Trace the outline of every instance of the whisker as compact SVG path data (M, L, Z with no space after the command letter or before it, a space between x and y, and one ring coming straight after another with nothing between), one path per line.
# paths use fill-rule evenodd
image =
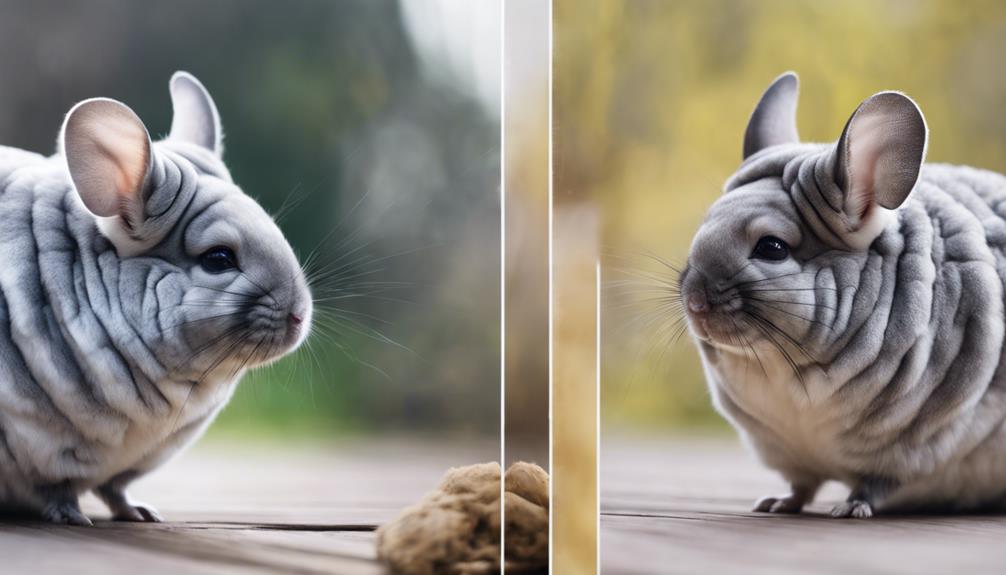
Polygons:
M745 341L747 349L751 351L764 375L767 377L768 373L756 349L751 341L747 336L743 334L743 330L739 328L737 322L731 316L730 320L734 326L736 331L739 335ZM745 318L740 318L738 319L745 324L746 327L751 325L743 319Z
M203 353L217 345L222 341L243 329L245 329L245 325L236 325L227 329L213 338L209 341L198 347L182 362L183 365L189 363Z
M330 327L343 327L349 331L379 342L389 344L409 352L419 358L419 354L410 348L394 340L379 330L365 325L353 318L332 314L327 310L319 310L320 319L327 319L336 325L329 324ZM321 322L317 322L321 326Z
M347 358L376 372L388 380L392 379L385 371L374 365L361 359L335 337L327 331L329 326L318 324L316 333L319 337L323 337L326 341L338 348ZM319 366L320 369L320 361Z
M208 368L202 373L200 380L201 382L222 363L228 358L231 353L238 348L247 340L251 337L251 331L247 330L247 326L241 326L246 330L237 337L234 337L230 344L225 347L215 358Z
M756 280L751 280L743 282L739 282L732 285L732 287L738 288L739 287L749 285L753 285L766 282L795 277L803 275L817 275L818 271L803 271L799 272L796 272L769 277Z
M251 283L260 290L260 297L266 297L270 299L274 304L278 304L275 299L271 293L258 283L253 280L248 274L242 273L241 276Z
M247 310L238 310L228 313L220 314L184 321L168 326L160 332L163 334L168 331L188 325L192 325L214 320L237 316L245 314Z
M755 322L754 325L761 333L773 346L780 354L800 383L803 390L808 400L810 399L809 393L806 387L806 383L803 375L798 365L791 355L767 328L769 328L776 332L780 332L780 330L770 322L754 313L745 311Z
M750 302L750 303L788 315L806 322L819 325L828 330L833 331L832 327L818 320L812 318L808 318L781 308L765 303L765 300L755 300Z
M284 221L286 217L295 211L305 200L316 192L320 186L314 186L311 190L307 191L299 181L291 191L287 194L278 210L273 216L274 221L279 225Z
M814 292L819 291L840 291L836 288L818 287L811 288L777 288L755 289L748 289L742 290L746 293L765 292L797 292L810 291Z
M317 244L308 254L307 261L313 260L319 252L320 248L332 237L341 230L344 224L349 221L356 211L370 195L374 188L368 188L364 193L346 213L342 218ZM348 236L357 235L358 229L346 235Z
M245 368L261 347L265 340L261 338L240 363L231 370L228 377L233 378Z
M192 383L181 406L176 414L171 427L172 435L177 429L178 423L191 397L192 392L197 385L204 380L206 376L226 355L235 345L239 345L240 339L237 344L232 344L220 354L208 370L203 373L199 380ZM225 337L232 337L233 334L239 332L232 332L228 329L221 337L215 338L211 341L213 345L211 347L224 340Z
M660 264L674 272L675 274L680 275L683 271L678 267L665 258L647 250L642 252L643 256L655 261Z
M753 264L749 260L745 265L741 266L736 272L729 277L724 280L725 284L730 282L744 271Z
M833 307L818 303L813 303L784 300L767 299L754 297L744 297L745 301L755 301L773 303L808 306L815 308L819 307L835 311L837 310Z
M265 291L255 292L237 292L211 286L199 285L192 285L196 288L199 288L226 294L238 296L242 298L256 298L268 295ZM256 283L255 285L261 289Z
M805 346L784 330L775 325L771 320L753 311L749 310L749 314L759 318L805 356L809 360L815 363L818 363L816 359L806 350Z

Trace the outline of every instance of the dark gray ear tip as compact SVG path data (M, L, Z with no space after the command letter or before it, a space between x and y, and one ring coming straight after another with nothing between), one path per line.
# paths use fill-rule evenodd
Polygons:
M856 173L862 172L864 178L873 183L869 186L875 195L872 201L887 209L896 209L906 200L916 183L927 154L928 144L928 129L923 113L915 101L903 93L894 91L884 91L873 95L862 102L849 119L837 145L838 159L836 166L836 178L840 186L848 192L847 186ZM866 150L858 157L867 158L883 155L887 160L873 165L869 159L857 165L857 142L859 150Z
M921 109L917 103L912 98L901 92L895 91L884 91L871 96L864 104L873 102L876 106L888 111L898 113L908 118L914 119L924 127L926 126L926 121Z
M761 101L770 101L781 97L794 100L799 92L799 80L797 74L791 71L787 71L776 78L765 91Z
M885 91L875 94L863 102L854 117L861 112L877 112L890 116L897 117L902 125L916 135L916 141L921 140L922 153L924 156L928 143L928 126L924 115L920 107L912 98L901 92L895 91Z
M196 87L205 89L200 81L193 75L187 71L179 70L172 75L169 85L171 90L174 90L179 87L188 86Z
M185 71L179 70L173 74L169 83L169 90L172 95L178 95L187 92L193 94L206 101L211 108L214 114L216 113L215 105L209 92L199 79L190 73Z
M98 97L83 100L74 105L69 111L67 115L71 116L82 113L86 113L95 110L114 110L129 114L136 116L135 112L127 105L119 101L110 98Z
M168 138L195 143L220 155L222 148L222 133L219 114L212 97L202 83L193 75L184 71L177 71L172 75L169 86L174 112L171 129Z
M104 118L113 117L130 121L146 130L144 123L135 112L127 105L114 99L98 97L84 100L73 106L67 113L64 119L63 132L73 128L82 123Z
M169 90L173 97L182 95L187 93L195 96L203 101L209 108L211 113L215 116L217 115L215 104L207 89L197 78L188 72L179 70L173 74L169 83Z
M773 81L772 86L773 88L777 87L781 89L794 90L798 90L799 86L799 78L796 72L792 71L786 71L779 76Z
M799 93L799 84L797 76L794 72L785 72L774 80L765 91L755 107L745 132L743 147L743 158L746 159L761 150L774 145L799 142L796 126L796 111Z

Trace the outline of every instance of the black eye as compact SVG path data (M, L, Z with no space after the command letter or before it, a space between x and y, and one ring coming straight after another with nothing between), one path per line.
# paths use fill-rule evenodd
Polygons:
M199 258L201 267L207 272L216 274L237 268L237 261L234 252L229 248L221 246L216 246L203 253Z
M759 239L752 254L752 258L774 261L780 261L786 259L789 255L789 246L783 241L778 238L771 236L766 236Z

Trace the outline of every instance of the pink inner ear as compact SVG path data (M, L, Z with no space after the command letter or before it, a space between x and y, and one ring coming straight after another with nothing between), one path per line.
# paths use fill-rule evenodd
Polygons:
M111 121L93 126L92 136L98 149L114 167L114 180L117 194L126 199L133 200L140 188L147 171L147 136L143 127L129 122Z
M150 142L145 127L132 111L122 104L109 100L95 99L80 103L69 113L64 130L64 151L70 173L81 199L91 212L99 216L125 215L125 211L137 212L142 206L142 191L150 166ZM134 218L139 213L131 213Z
M883 118L868 116L864 118L858 118L849 137L847 179L850 183L850 191L848 198L847 213L854 214L861 223L876 204L876 179L877 169L885 144L884 139Z

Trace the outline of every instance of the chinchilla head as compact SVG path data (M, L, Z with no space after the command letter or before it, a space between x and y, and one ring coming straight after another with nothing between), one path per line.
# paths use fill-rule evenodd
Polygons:
M60 149L80 201L93 216L102 236L115 248L98 257L118 257L117 291L123 316L158 358L166 358L173 377L199 380L218 374L234 375L242 369L269 362L296 348L306 337L312 313L312 299L300 264L280 229L262 207L235 185L222 160L222 129L215 104L201 83L188 73L177 72L169 82L174 115L169 136L153 143L144 124L128 106L110 99L90 99L75 105L67 115L60 135Z
M801 144L795 124L799 80L790 72L776 79L758 102L746 130L743 148L744 161L725 186L725 193L712 205L695 236L681 280L681 295L692 333L700 342L721 350L747 353L768 347L777 351L795 368L805 363L827 361L830 348L845 337L856 299L842 296L872 289L860 282L883 281L874 274L860 272L877 263L869 261L872 247L888 228L899 224L894 212L905 203L918 179L926 150L928 131L923 116L913 100L897 92L881 92L865 100L852 114L835 144Z

